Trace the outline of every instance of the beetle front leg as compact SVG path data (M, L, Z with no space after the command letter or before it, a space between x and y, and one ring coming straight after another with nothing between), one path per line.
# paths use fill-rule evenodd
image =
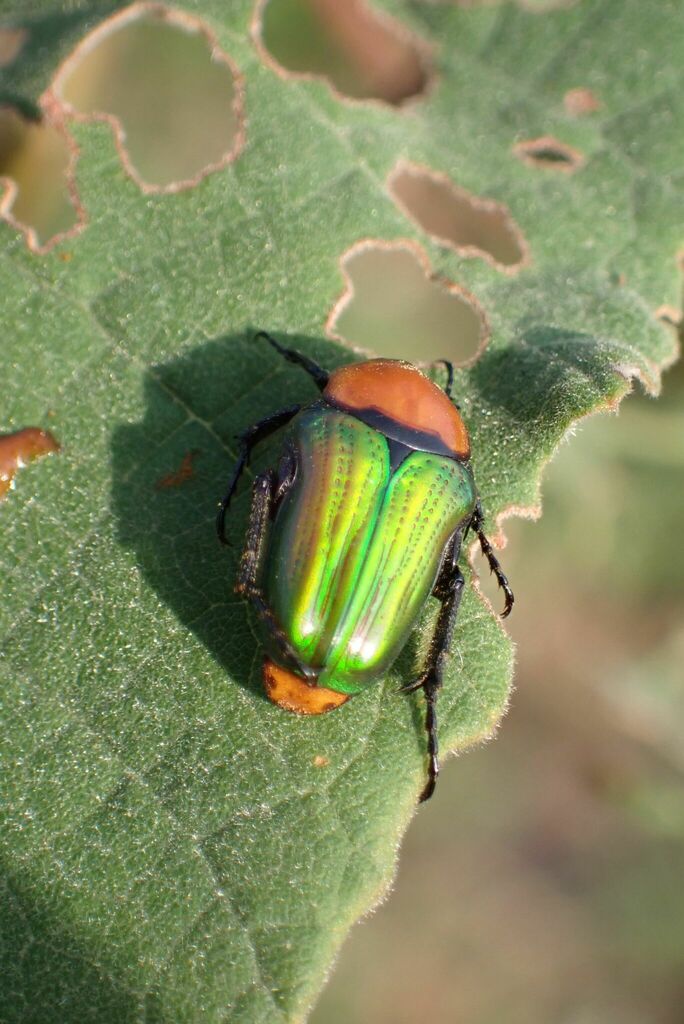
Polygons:
M267 530L275 508L276 496L283 497L283 484L279 486L274 471L268 471L256 477L252 492L252 502L246 539L238 570L235 588L237 594L250 600L257 613L266 624L274 640L286 661L294 666L305 679L315 677L315 671L302 664L296 652L285 635L264 596L260 581L266 547Z
M220 504L219 510L216 521L216 527L219 540L222 544L226 544L225 523L227 512L241 476L249 460L253 447L281 427L287 424L300 410L301 406L295 405L280 411L256 423L238 436L238 458L226 492Z
M464 585L464 578L452 555L441 572L434 592L442 602L438 619L428 655L427 668L419 679L403 688L401 692L410 693L422 688L425 696L426 704L425 728L428 740L428 779L419 799L419 803L428 800L433 794L439 772L438 744L436 706L438 694L442 686L444 671L452 639ZM457 554L458 548L455 544L452 551Z
M478 499L469 526L476 534L479 540L482 552L489 564L490 571L494 573L500 588L504 591L505 603L501 618L506 618L512 609L514 601L514 594L488 539L483 531L484 519L481 504Z

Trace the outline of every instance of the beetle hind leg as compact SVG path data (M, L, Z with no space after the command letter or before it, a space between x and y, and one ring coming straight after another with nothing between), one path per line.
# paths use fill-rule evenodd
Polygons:
M427 801L433 794L439 772L439 757L436 707L438 694L442 686L444 672L452 639L464 585L464 578L456 561L461 537L453 541L435 587L435 594L441 602L440 612L429 650L426 669L417 680L402 688L401 692L410 693L422 688L425 696L426 706L425 727L427 735L428 775L427 781L418 802Z
M314 670L303 664L279 624L265 597L260 584L260 579L264 558L267 533L276 503L276 492L282 497L282 483L279 487L274 471L268 471L256 477L253 485L251 510L245 545L238 570L235 592L249 600L268 629L283 657L304 679L313 681L316 674Z

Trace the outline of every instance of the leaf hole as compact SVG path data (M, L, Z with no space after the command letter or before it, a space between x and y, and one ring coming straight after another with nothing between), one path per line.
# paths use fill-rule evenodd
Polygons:
M373 99L397 106L426 92L430 77L427 61L427 47L400 24L383 12L376 12L360 0L260 0L254 18L254 36L265 60L287 77L325 78L337 94L359 100Z
M108 122L114 131L121 158L128 172L145 191L174 191L194 185L206 175L235 159L243 145L242 85L239 73L201 20L152 2L134 5L102 23L80 43L58 71L51 91L69 115Z
M522 141L513 146L513 153L526 164L533 167L571 173L579 169L584 163L584 156L577 150L551 136L546 136L535 139Z
M437 241L454 249L462 256L481 256L502 271L514 272L529 261L528 247L522 232L511 216L506 206L492 200L474 195L456 185L447 176L423 167L402 161L396 167L388 180L388 188L391 196L404 212L420 227Z
M75 157L75 149L61 125L53 123L46 117L41 120L30 120L13 107L0 107L0 217L13 227L24 232L30 249L41 252L72 229L83 218L75 191L69 182L70 167Z
M420 246L406 241L391 243L369 239L356 245L342 256L341 267L348 286L330 314L327 326L328 333L366 354L406 359L418 363L428 363L441 357L460 365L472 363L486 346L489 333L485 315L475 298L457 285L433 275L427 257Z
M36 427L28 427L12 433L0 435L0 499L6 496L9 491L14 487L16 473L22 467L39 457L60 451L60 445L51 433Z

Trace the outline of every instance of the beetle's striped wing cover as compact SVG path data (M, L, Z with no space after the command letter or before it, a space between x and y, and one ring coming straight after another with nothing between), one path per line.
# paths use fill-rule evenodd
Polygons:
M322 668L349 599L356 586L390 475L389 453L385 437L353 417L326 406L307 409L294 419L287 440L296 454L297 466L295 482L279 509L267 557L268 572L266 597L280 624L304 663Z
M298 459L295 482L279 509L269 545L266 596L278 620L303 662L319 670L319 684L344 692L357 692L365 683L383 674L403 647L423 605L434 585L447 541L474 509L475 491L469 466L438 455L414 451L391 473L388 443L383 435L356 418L324 405L307 409L293 421L289 438Z

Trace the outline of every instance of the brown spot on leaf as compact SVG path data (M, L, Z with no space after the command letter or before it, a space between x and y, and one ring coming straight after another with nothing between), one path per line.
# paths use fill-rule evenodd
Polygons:
M28 427L12 433L0 435L0 498L4 497L14 485L14 479L17 471L28 463L40 457L60 450L60 445L50 432L34 427Z
M566 112L573 117L580 117L598 111L602 106L601 102L589 88L578 87L567 91L564 96L563 101Z
M219 46L215 36L200 19L154 2L141 2L112 16L87 35L58 70L49 91L51 98L70 118L105 121L112 127L124 167L144 192L173 192L196 185L203 177L235 160L244 143L243 89L241 77L229 56Z
M0 218L22 232L31 251L45 253L55 244L78 229L84 221L84 214L73 183L73 170L77 156L77 149L61 121L46 111L41 120L29 120L13 107L0 107Z
M271 701L286 710L305 715L316 715L329 712L340 706L349 699L349 695L340 693L327 688L309 684L301 677L293 672L278 665L266 658L263 667L263 677L266 693Z
M194 463L195 459L200 453L196 449L188 452L184 455L178 469L167 474L156 481L155 486L157 490L173 488L181 486L195 476Z
M362 0L258 0L253 21L253 36L264 60L284 77L325 78L339 96L360 100L378 100L396 106L426 93L430 78L427 45L384 12L373 10Z
M450 247L463 256L480 256L498 269L510 273L515 272L529 262L529 250L524 236L505 205L490 199L471 194L458 186L444 174L401 160L388 178L388 188L392 197L407 215L437 241Z
M28 32L23 28L2 27L0 30L0 68L6 67L12 64L19 55L28 37Z
M316 755L313 759L313 765L318 768L328 767L330 763L329 758L323 755Z
M533 167L569 173L576 171L584 164L584 156L577 150L551 136L545 136L534 139L522 141L513 146L513 153L526 164Z
M355 245L341 257L341 269L347 283L345 290L330 314L327 324L327 333L365 354L407 359L412 362L425 364L445 357L460 365L468 365L477 359L488 341L489 331L484 312L475 298L459 285L434 275L424 250L416 243L404 240L395 242L368 239Z

